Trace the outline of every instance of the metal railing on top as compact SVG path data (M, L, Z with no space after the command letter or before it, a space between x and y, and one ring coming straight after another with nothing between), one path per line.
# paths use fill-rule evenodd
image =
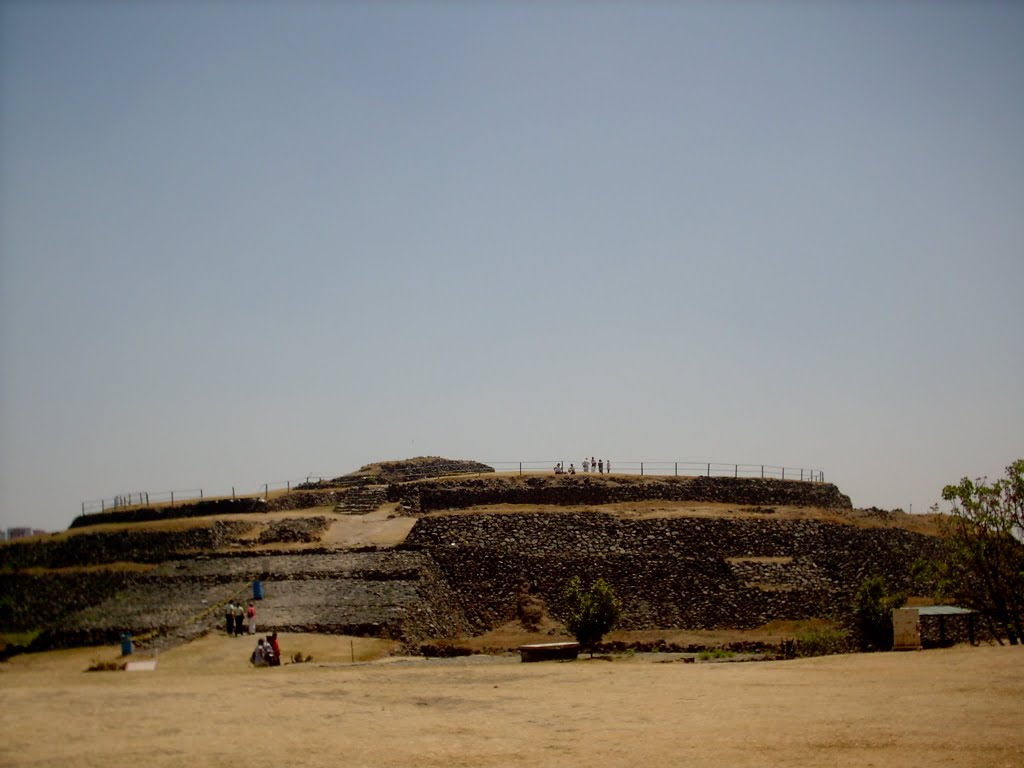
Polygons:
M223 491L210 493L203 489L192 489L164 491L139 491L129 492L98 500L82 501L81 506L82 514L98 513L130 507L160 505L172 506L181 503L217 498L242 498L267 497L271 491L283 491L288 492L299 485L313 481L321 481L328 474L320 475L311 474L304 477L290 480L270 482L259 485L256 489L231 487L230 491Z
M597 458L598 468L588 467L588 474L620 474L646 476L686 476L768 478L814 482L824 482L824 473L820 469L798 468L764 464L747 464L712 462L676 461L613 461ZM577 474L584 474L583 463L565 459L548 461L495 461L483 462L499 472L519 474L553 472L555 467L560 465L562 472L568 472L571 465Z

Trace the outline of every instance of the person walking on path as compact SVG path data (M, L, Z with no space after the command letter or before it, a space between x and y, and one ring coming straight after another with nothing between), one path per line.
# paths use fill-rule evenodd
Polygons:
M226 606L224 615L226 624L226 632L228 636L234 636L234 603L232 599Z
M589 462L587 458L585 458L582 463L582 467L583 473L588 473L589 471Z
M244 628L244 609L240 602L239 603L234 604L234 631L235 635L240 636L243 634Z
M610 460L605 460L605 465L606 473L610 474L612 470L611 469L611 464Z
M604 469L604 465L603 460L598 460L598 472L599 474L603 474Z
M248 620L248 630L250 635L254 635L256 632L256 610L253 603L249 601L248 607L246 612Z

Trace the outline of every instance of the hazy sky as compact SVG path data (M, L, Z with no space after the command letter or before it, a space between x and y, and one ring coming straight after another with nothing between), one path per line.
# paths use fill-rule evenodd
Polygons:
M335 476L374 460L433 454L483 460L580 460L591 453L620 461L717 461L819 468L859 505L924 509L962 475L997 475L1024 452L1024 3L406 2L357 3L33 2L0 6L0 525L63 529L86 501L137 490L255 491L259 485L314 473Z

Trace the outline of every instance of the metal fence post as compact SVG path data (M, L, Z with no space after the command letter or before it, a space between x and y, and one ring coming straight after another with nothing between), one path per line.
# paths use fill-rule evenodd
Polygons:
M674 470L675 476L678 476L678 462L676 462L675 465Z
M644 462L640 462L640 475L643 476L644 474Z
M172 490L170 493L171 500L171 504L173 507L174 503L174 493Z
M781 479L785 480L785 467L782 467L781 470Z
M291 480L287 481L287 489L290 493L290 481Z
M761 468L761 477L763 480L764 476L764 465L762 465Z
M265 484L265 500L269 500L269 484Z
M707 476L710 477L711 475L711 466L709 462L707 465Z
M804 477L804 472L803 468L801 468L800 473L800 480L803 481Z
M734 465L734 479L737 478L738 478L738 464Z
M519 462L519 474L521 477L522 473L522 462Z

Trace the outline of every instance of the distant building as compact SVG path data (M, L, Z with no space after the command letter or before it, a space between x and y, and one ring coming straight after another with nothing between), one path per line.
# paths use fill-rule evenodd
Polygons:
M7 536L6 531L5 529L0 529L0 541L2 541L6 540Z
M894 609L892 614L894 630L894 650L905 650L948 646L962 642L976 643L981 639L987 639L989 633L977 625L977 612L955 606L938 605Z
M12 527L7 529L7 539L12 540L29 537L34 535L34 530L29 527Z

